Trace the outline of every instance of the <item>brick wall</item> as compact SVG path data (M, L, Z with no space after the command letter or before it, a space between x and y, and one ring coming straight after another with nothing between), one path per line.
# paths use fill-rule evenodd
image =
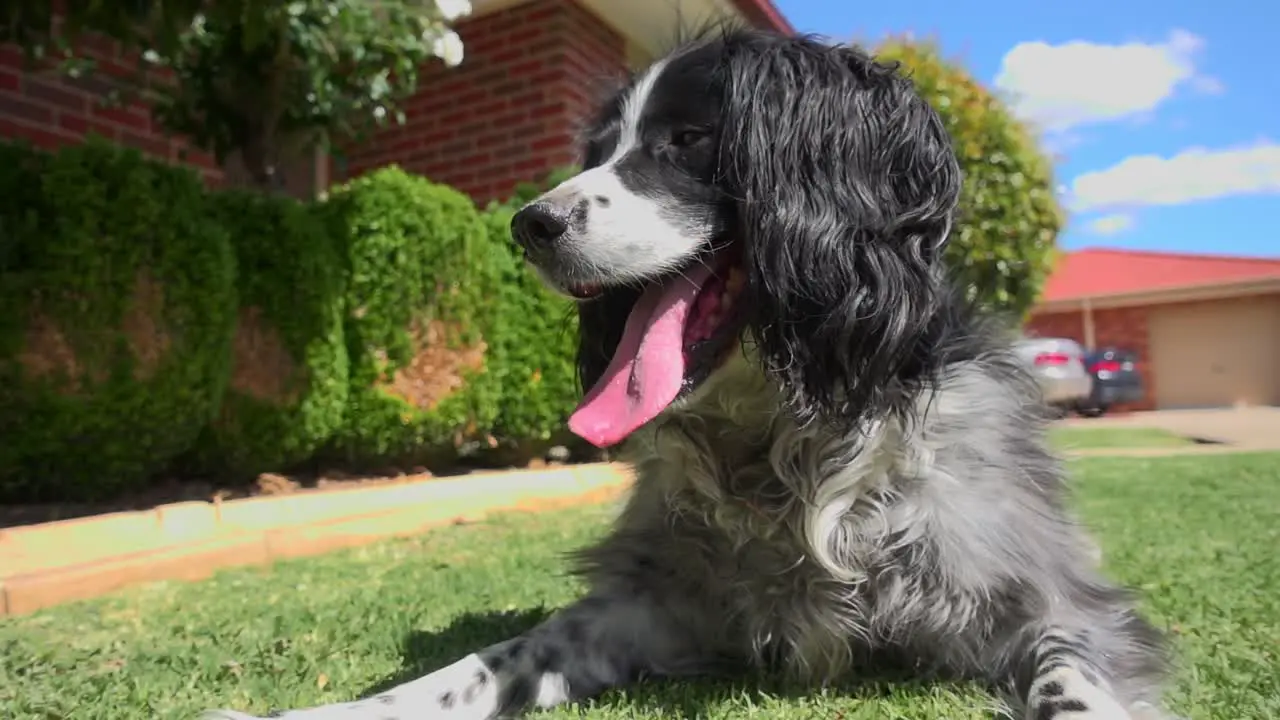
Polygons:
M1149 337L1146 306L1098 309L1093 311L1094 336L1096 347L1109 346L1122 347L1138 354L1137 367L1146 387L1145 398L1141 403L1115 408L1117 412L1154 409L1155 387L1156 380L1149 355ZM1029 320L1025 328L1028 333L1044 337L1064 337L1085 345L1084 317L1081 311L1038 313Z
M1024 326L1025 332L1029 335L1043 337L1061 337L1073 339L1079 342L1084 343L1084 335L1083 314L1077 311L1036 314Z
M391 162L462 190L481 203L507 197L518 182L539 179L550 170L577 162L576 131L602 94L616 85L627 69L627 44L621 36L573 0L536 0L460 23L457 27L467 54L460 67L448 69L436 62L422 72L419 94L406 103L406 125L390 127L346 151L346 168L336 167L334 175L350 177ZM190 149L184 140L167 136L144 105L116 108L104 104L110 75L134 72L134 63L112 42L89 40L81 49L96 60L105 76L74 80L48 70L26 71L18 48L0 44L0 138L24 138L48 149L79 142L90 131L157 158L196 166L211 184L222 184L227 176L206 153Z
M349 151L345 176L349 177L391 163L463 190L480 203L507 197L518 182L539 179L552 169L577 162L576 132L602 93L615 86L626 69L626 44L622 37L572 0L536 0L460 23L456 28L466 49L463 64L449 70L436 63L422 74L419 93L406 104L406 124L385 129Z
M1153 370L1149 351L1148 308L1143 306L1101 309L1093 310L1095 340L1098 346L1117 346L1133 351L1139 356L1136 364L1145 386L1145 397L1140 403L1114 408L1118 412L1154 409L1157 378Z
M47 149L78 143L91 132L159 159L186 163L198 169L208 182L221 183L222 173L211 156L188 147L183 139L167 137L145 106L111 107L104 102L110 87L109 77L133 74L136 67L134 60L124 55L115 43L91 39L82 44L81 50L98 62L99 74L81 79L68 78L49 68L26 70L20 49L10 44L0 45L0 139L21 138Z

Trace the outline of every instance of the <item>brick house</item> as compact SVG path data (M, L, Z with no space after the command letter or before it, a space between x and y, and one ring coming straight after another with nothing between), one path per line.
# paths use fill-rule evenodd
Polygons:
M305 195L326 187L331 179L343 179L392 162L468 193L479 203L507 196L518 182L535 179L576 160L575 130L596 99L630 69L645 64L668 47L681 22L688 26L712 19L727 19L788 33L793 30L769 0L686 0L652 3L635 0L472 0L472 13L454 26L465 46L465 59L456 69L437 64L423 72L419 93L406 103L406 125L388 128L335 156L302 159L288 174L294 194ZM109 109L98 103L99 84L23 72L17 48L0 45L0 137L25 137L47 148L77 141L91 130L154 156L197 165L211 183L235 182L236 167L218 168L206 154L189 152L183 140L165 137L144 107ZM101 43L87 48L107 70L132 67L111 44Z
M1280 405L1280 259L1145 252L1105 249L1089 249L1068 253L1053 273L1026 326L1030 334L1071 338L1087 347L1120 346L1139 353L1139 368L1147 386L1147 398L1137 409Z
M408 122L402 127L390 128L351 154L344 174L354 174L395 160L407 169L460 188L481 202L506 195L517 182L538 178L550 170L576 161L575 131L602 92L614 85L628 70L648 63L668 46L681 18L691 24L707 18L733 18L751 25L786 32L792 29L769 0L683 0L679 3L626 0L473 0L473 14L456 26L467 55L456 69L437 68L408 107Z

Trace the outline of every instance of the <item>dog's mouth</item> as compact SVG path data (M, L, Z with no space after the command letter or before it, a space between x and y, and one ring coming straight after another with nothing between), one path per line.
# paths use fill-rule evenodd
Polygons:
M737 248L731 247L702 257L679 272L649 281L632 307L610 364L596 384L587 390L580 405L569 419L570 430L600 448L615 445L664 411L681 396L693 390L723 363L737 338L741 304L737 302L746 283ZM580 285L566 289L575 297L588 300L605 292L601 285Z

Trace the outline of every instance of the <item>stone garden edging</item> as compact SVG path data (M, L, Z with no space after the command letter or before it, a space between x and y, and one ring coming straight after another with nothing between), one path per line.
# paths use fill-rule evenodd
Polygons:
M179 502L141 511L112 513L0 530L0 616L18 615L70 601L95 597L133 584L159 580L198 580L226 567L268 564L279 559L314 555L452 523L477 521L496 511L535 511L605 501L619 497L632 481L631 470L622 464L599 463L530 470L478 473L449 478L425 477L392 484L208 502Z

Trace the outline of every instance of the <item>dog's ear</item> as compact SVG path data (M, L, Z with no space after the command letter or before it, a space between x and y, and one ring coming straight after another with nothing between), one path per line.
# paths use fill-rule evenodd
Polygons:
M857 48L825 44L809 38L748 35L725 43L722 63L725 103L719 180L736 203L736 232L744 241L752 317L749 330L765 365L789 392L793 408L803 421L818 416L857 418L895 401L900 383L923 370L926 338L942 296L941 258L961 188L961 174L942 120L894 68L882 65Z

